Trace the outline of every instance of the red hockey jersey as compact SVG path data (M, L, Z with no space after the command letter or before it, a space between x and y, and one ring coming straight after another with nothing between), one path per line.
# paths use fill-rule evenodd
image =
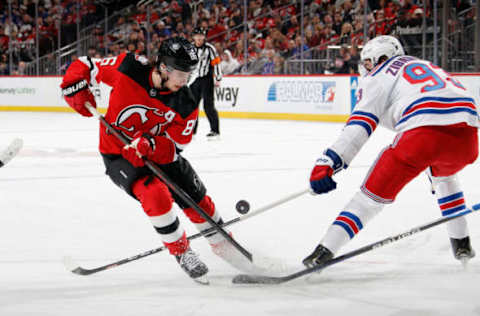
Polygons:
M109 99L109 103L105 119L127 138L131 140L138 131L151 133L153 135L163 135L171 139L178 149L182 149L191 141L193 129L198 115L198 108L190 89L185 86L175 93L168 90L157 89L153 86L152 79L153 66L149 65L145 57L128 53L113 57L109 57L102 59L94 59L87 57L81 57L69 67L63 79L62 87L70 85L81 80L85 79L92 85L96 85L102 82L112 87ZM108 133L104 126L100 125L100 152L104 154L120 154L123 145L115 136Z

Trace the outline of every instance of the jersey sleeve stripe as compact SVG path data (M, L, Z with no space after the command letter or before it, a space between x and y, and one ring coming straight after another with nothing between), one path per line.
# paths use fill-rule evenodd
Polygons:
M351 120L353 121L349 121L346 125L348 126L353 125L358 125L364 128L369 136L371 135L374 130L371 125L367 122L360 120Z
M358 125L364 128L369 136L373 133L377 126L378 122L378 118L374 115L370 113L366 112L358 111L354 111L348 120L346 125Z
M90 84L94 85L98 85L99 83L99 79L98 81L97 77L99 73L99 69L96 64L95 62L100 60L92 60L90 57L86 56L83 56L78 58L78 60L84 64L89 68L90 74Z
M354 115L365 116L370 118L374 120L377 125L379 121L378 117L371 113L362 111L355 111L351 114Z

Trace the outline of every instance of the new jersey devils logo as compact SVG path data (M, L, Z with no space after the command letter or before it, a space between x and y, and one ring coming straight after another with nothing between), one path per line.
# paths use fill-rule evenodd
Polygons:
M137 131L148 132L154 135L159 135L162 131L162 127L173 121L175 114L173 111L164 112L155 108L150 108L144 105L140 105L132 105L122 110L118 115L114 124L124 136L131 140Z

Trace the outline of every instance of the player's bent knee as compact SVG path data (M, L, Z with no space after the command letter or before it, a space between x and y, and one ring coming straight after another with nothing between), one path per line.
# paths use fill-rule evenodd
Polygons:
M148 176L137 181L133 186L133 192L139 201L140 201L145 212L149 216L157 216L162 215L168 212L172 209L173 203L173 199L166 185L158 179L154 178L151 182L147 180Z
M203 196L205 197L197 204L211 217L214 217L215 210L215 206L214 203L211 198L207 195ZM185 208L183 211L190 220L191 222L196 223L204 223L205 219L196 211L192 208Z

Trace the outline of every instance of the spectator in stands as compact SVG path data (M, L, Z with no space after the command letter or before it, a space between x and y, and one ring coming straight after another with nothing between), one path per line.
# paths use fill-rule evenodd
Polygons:
M320 44L320 32L321 26L319 25L314 27L316 28L312 31L312 29L309 29L305 30L305 39L307 46L311 47L315 47Z
M26 63L23 61L19 61L18 64L17 68L14 72L13 75L21 76L26 75L27 75L26 70Z
M209 41L214 43L217 42L223 42L225 41L226 33L226 29L224 25L216 22L214 17L212 16L208 21L208 26L207 31L208 29L207 37Z
M116 56L120 54L120 47L118 43L114 43L109 46L109 55L112 56Z
M54 75L58 74L56 59L53 53L48 53L46 59L43 63L43 74L46 75Z
M165 27L165 23L161 20L159 20L154 26L154 30L157 35L162 39L164 39L170 36L171 35L171 31Z
M5 32L3 25L0 24L0 53L5 52L8 50L9 44L9 36L6 35Z
M295 41L292 39L288 41L288 45L287 49L282 52L283 53L282 56L284 59L289 59L287 58L293 57L296 49Z
M353 23L354 17L353 10L353 6L351 1L349 0L345 0L343 4L341 6L343 10L343 21L346 22Z
M341 34L342 30L343 22L343 18L340 10L338 10L334 13L333 20L333 24L332 28L335 32L337 34Z
M129 42L127 45L126 50L131 53L135 53L136 49L136 43L134 42Z
M337 74L346 74L350 73L349 64L348 66L348 61L350 57L347 46L346 45L342 45L339 52L339 55L335 57L335 61L333 66L330 70L330 72Z
M9 72L8 57L6 54L2 54L1 56L0 54L0 75L7 75L11 74Z
M282 33L286 35L288 37L286 38L293 39L295 36L295 34L299 33L300 27L297 17L294 15L295 16L291 16L289 21L286 23L282 29Z
M114 41L122 39L127 37L130 32L130 28L129 24L127 24L124 16L120 16L117 20L114 27L114 31L112 33L112 40Z
M384 10L380 9L381 10L374 11L375 19L375 34L376 36L380 35L384 35L389 33L388 27L384 16Z
M279 55L281 54L275 54L274 59L274 74L282 74L285 72L283 71L284 65L284 59Z
M330 14L326 14L323 19L324 27L328 27L332 29L333 29L333 20Z
M136 46L137 48L135 52L138 55L145 55L145 56L147 55L146 46L145 48L145 43L142 41L138 41Z
M268 75L274 74L274 68L275 66L274 61L275 51L272 49L268 49L265 54L264 57L266 60L263 66L263 70L261 74Z
M97 44L97 48L104 51L105 47L106 42L105 44L106 37L104 37L104 30L102 26L100 25L96 25L93 31L93 35Z
M276 51L283 55L284 53L285 55L288 48L289 42L286 36L282 34L278 28L273 28L270 35L272 39L273 45Z
M224 75L232 74L236 70L240 67L240 63L233 57L230 51L231 50L225 49L221 55L222 62L221 60L220 66Z
M89 46L88 50L87 51L87 56L91 58L95 58L94 57L97 52L97 50L95 46Z
M123 53L128 51L126 46L124 42L120 42L119 45L119 49L120 53Z
M358 66L360 61L360 57L359 53L358 48L356 45L352 45L350 48L350 55L349 66L352 71L349 73L354 73L358 74Z
M191 3L190 5L191 0L184 0L180 2L181 10L181 16L183 24L191 23L192 19L192 12ZM188 30L186 33L189 34Z
M350 45L352 41L352 35L353 31L352 26L350 23L347 22L342 25L342 28L340 36L340 44L348 44Z

